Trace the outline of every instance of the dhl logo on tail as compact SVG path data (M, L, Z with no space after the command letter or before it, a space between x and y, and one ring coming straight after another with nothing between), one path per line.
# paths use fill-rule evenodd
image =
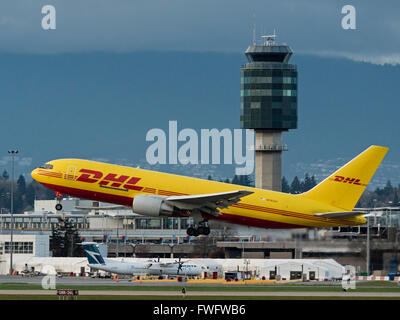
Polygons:
M341 182L355 185L366 186L367 184L360 183L360 179L353 178L347 177L336 175L335 175L333 179L330 180L334 181Z

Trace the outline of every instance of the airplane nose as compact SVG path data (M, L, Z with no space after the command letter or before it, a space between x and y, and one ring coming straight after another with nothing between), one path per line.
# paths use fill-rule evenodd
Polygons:
M35 169L31 172L31 174L32 178L37 181L38 174L37 171L38 173L38 168L37 168Z

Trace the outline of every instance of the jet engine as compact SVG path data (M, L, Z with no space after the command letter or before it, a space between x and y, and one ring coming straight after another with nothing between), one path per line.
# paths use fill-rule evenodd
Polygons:
M136 195L133 200L132 211L137 214L156 217L165 216L172 216L176 214L178 210L173 206L165 201L163 197L152 195Z

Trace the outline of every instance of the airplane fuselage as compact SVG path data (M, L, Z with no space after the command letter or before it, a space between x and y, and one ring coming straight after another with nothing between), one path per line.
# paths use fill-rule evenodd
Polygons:
M108 261L107 259L105 264L88 264L90 268L94 269L95 270L101 270L107 272L118 274L131 275L143 275L148 274L148 269L151 264L147 263L127 263L109 260Z
M174 263L167 263L167 264L156 262L143 263L139 262L123 262L115 261L107 259L104 264L88 264L89 267L95 270L100 270L116 274L131 275L148 275L152 276L167 275L175 275L196 276L200 275L203 270L202 266L196 264Z
M175 263L168 266L161 266L156 264L150 267L149 270L151 275L179 275L192 276L196 276L200 275L202 271L203 271L201 266L194 264L184 264L180 265L177 263Z
M245 197L238 203L221 210L217 217L203 212L204 219L217 219L231 223L264 228L315 228L365 224L365 217L352 217L344 219L329 219L322 217L314 216L314 213L335 212L342 211L344 209L297 195L289 194L219 182L176 175L86 160L74 159L61 159L48 162L44 167L35 169L32 173L32 177L43 185L57 192L81 198L132 207L135 196L139 194L163 196L178 196L226 192L238 190L248 190L254 192ZM181 216L186 216L183 211Z

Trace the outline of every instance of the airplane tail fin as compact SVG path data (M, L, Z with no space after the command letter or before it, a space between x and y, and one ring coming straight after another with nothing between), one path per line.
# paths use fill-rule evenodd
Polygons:
M88 260L88 263L93 265L98 264L105 264L105 262L99 250L98 245L97 243L93 242L84 242L80 244L82 245L85 252L86 256Z
M339 169L334 173L312 189L300 195L300 196L331 205L346 210L352 210L355 206L387 152L389 148L378 146L370 146L370 147Z

